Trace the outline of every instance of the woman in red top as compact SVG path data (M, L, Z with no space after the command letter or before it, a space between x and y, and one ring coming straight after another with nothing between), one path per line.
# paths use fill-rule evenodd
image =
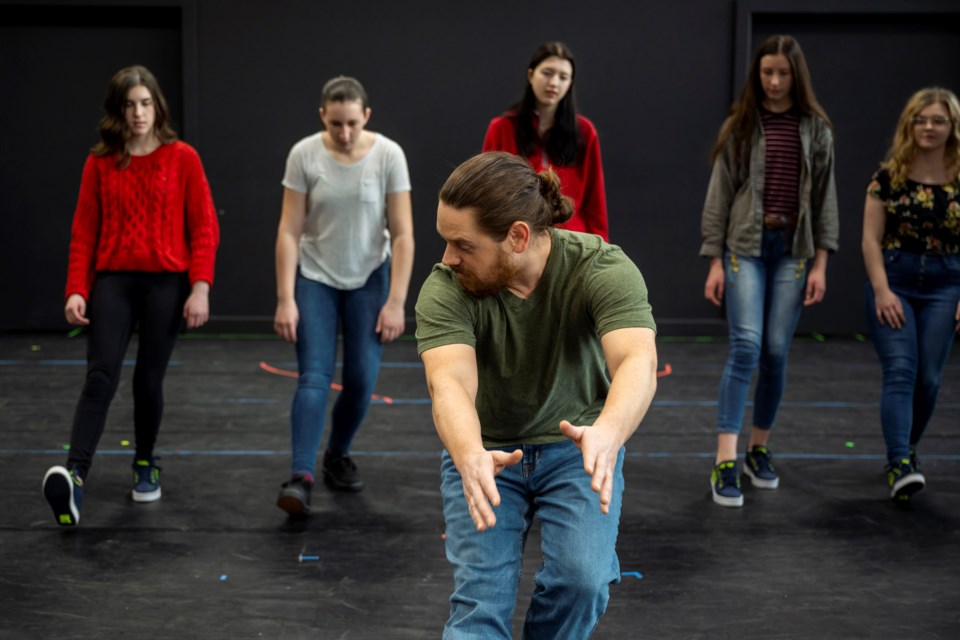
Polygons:
M491 121L483 143L483 151L504 151L525 157L537 172L549 167L560 176L562 193L574 200L575 213L567 222L557 226L570 230L597 234L609 241L606 199L599 141L596 130L590 121L577 113L573 88L575 73L575 62L571 50L561 42L549 42L542 45L534 54L528 66L526 87L522 99L509 110Z
M72 229L64 314L69 323L89 327L86 380L75 412L67 464L48 469L42 489L59 525L72 526L78 524L83 484L106 421L107 411L118 384L123 359L134 329L139 334L133 387L136 445L132 499L137 502L151 502L160 498L159 470L152 457L163 410L162 382L181 324L194 329L206 323L209 313L208 293L212 284L219 229L207 179L195 149L178 140L168 121L168 107L154 76L142 66L121 69L112 79L105 100L105 115L99 124L100 139L85 163Z

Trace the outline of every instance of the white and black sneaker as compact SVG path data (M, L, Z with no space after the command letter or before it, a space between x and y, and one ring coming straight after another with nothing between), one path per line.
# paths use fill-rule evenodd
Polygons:
M69 470L62 466L53 466L45 474L42 485L43 494L50 505L57 523L62 526L76 526L79 521L83 492L83 481L74 470Z

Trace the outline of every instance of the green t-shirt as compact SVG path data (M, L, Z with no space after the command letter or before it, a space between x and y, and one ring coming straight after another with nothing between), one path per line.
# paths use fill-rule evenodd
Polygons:
M563 418L577 425L591 425L601 413L610 385L599 337L613 330L634 327L656 329L642 274L619 247L607 244L598 236L553 229L550 255L539 284L528 299L521 299L505 289L485 298L472 297L464 291L452 270L438 263L422 286L416 306L418 353L449 344L467 344L475 348L478 370L478 392L476 402L485 447L521 444L543 444L563 440L558 425Z

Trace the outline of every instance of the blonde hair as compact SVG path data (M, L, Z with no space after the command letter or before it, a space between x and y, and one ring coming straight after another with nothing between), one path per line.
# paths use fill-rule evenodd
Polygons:
M897 125L892 145L882 165L890 174L892 183L901 183L905 181L917 152L913 118L930 105L939 103L945 107L950 117L951 129L944 152L944 165L954 180L960 179L960 127L960 102L955 94L947 89L939 87L928 87L915 92L906 103Z

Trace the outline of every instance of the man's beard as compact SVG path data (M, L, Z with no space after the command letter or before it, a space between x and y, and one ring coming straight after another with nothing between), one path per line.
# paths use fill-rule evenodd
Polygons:
M508 261L505 253L501 252L498 256L497 260L488 279L481 280L475 275L462 272L455 268L454 270L462 287L472 297L481 298L494 295L503 289L519 273L519 268Z

